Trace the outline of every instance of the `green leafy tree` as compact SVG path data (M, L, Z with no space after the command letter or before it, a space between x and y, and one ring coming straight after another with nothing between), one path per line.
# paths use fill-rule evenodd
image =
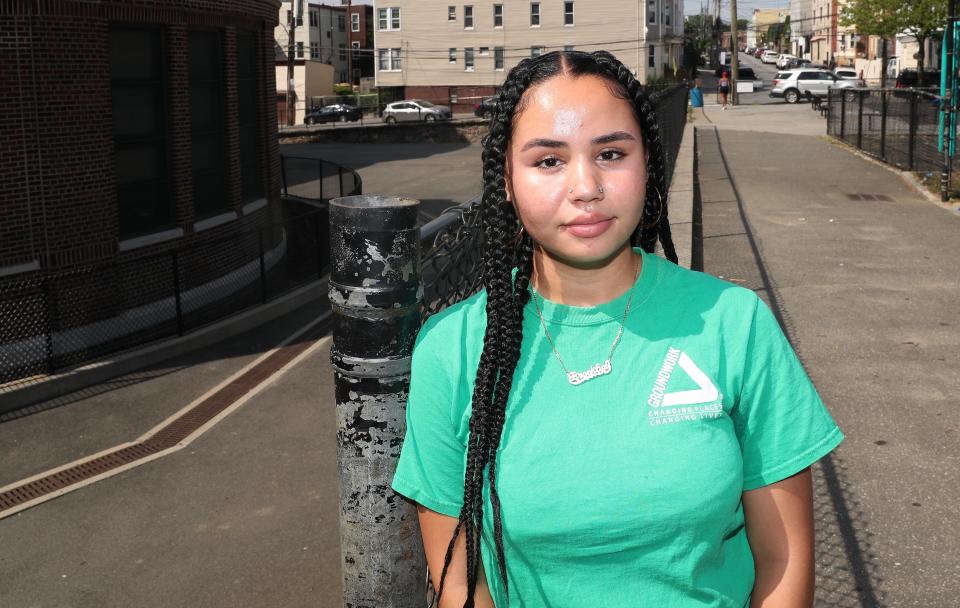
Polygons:
M852 0L841 8L839 19L840 24L847 27L855 27L860 34L880 36L883 42L881 81L881 87L886 86L886 77L889 60L887 50L887 41L893 38L904 29L900 9L903 4L904 0ZM929 0L933 2L944 0Z
M923 71L925 63L925 42L946 26L947 17L947 4L942 0L903 0L899 10L902 30L916 38L919 48L917 57L918 63L918 83L923 83Z

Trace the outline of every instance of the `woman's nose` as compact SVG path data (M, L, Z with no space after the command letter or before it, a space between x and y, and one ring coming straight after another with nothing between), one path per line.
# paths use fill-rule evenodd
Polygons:
M591 201L599 199L603 197L603 188L594 172L592 165L585 162L578 162L574 164L573 171L569 172L568 188L567 189L568 197L573 201Z

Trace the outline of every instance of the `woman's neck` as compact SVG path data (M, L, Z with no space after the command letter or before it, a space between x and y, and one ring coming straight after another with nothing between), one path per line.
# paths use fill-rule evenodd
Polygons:
M640 272L642 260L639 254L634 253L631 247L627 245L603 264L588 268L571 265L553 256L538 247L534 254L534 271L532 279L533 286L542 297L560 304L582 307L593 306L608 302L618 297L631 288Z

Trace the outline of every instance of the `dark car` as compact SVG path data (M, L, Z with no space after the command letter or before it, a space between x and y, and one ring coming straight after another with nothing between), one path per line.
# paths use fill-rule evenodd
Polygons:
M759 80L756 75L753 69L749 67L738 67L738 78L745 81L748 80L752 80L754 81Z
M361 120L362 111L358 107L346 104L334 104L309 111L304 118L304 123L308 125L325 123L330 122L339 122L356 121Z
M919 84L919 72L914 69L904 69L897 76L895 88L928 88L939 87L941 82L941 74L939 70L924 70L923 75L923 83Z
M475 105L474 113L476 117L484 118L488 118L492 116L497 100L497 96L484 98L480 103Z

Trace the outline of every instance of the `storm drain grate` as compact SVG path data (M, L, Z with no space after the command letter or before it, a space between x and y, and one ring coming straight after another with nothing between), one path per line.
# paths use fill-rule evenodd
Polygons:
M854 193L848 193L846 196L851 200L876 201L892 202L892 199L888 195L878 194Z
M274 352L223 387L141 441L72 465L39 478L26 481L0 493L0 519L33 505L27 503L39 502L67 492L90 480L172 448L183 441L226 409L261 384L311 346L326 330L327 323L317 323L308 333L292 343L280 347Z

